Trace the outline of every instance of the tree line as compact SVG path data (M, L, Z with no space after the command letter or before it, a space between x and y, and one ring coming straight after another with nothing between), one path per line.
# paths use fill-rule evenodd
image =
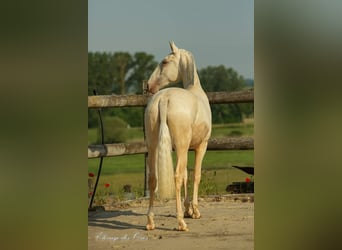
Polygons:
M98 95L123 94L141 94L143 90L142 85L143 80L147 80L158 63L155 59L153 55L142 52L136 52L133 55L127 52L88 52L88 95L92 95L95 89ZM245 79L232 68L227 68L222 65L217 66L210 66L198 70L199 77L203 88L206 92L228 91L228 92L241 90L245 88L250 88L251 79ZM211 106L213 118L213 123L222 123L241 122L243 117L253 115L253 104L248 103L244 104L216 104ZM143 126L143 108L139 107L131 107L127 108L120 108L102 109L103 116L108 118L111 117L119 118L131 126L138 127ZM98 119L96 110L88 109L88 128L98 127ZM181 86L181 82L176 85Z

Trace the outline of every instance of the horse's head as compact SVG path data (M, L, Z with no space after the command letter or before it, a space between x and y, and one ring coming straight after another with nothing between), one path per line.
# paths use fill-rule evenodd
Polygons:
M146 90L151 93L153 93L153 94L157 92L162 88L171 83L174 83L180 81L179 67L180 55L180 51L175 44L171 41L170 43L171 53L165 57L164 58L157 66L147 82Z

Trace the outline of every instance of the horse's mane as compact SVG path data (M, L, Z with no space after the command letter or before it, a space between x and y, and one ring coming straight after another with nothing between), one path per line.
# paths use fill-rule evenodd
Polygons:
M194 85L196 81L200 82L199 81L197 70L194 58L192 53L186 50L182 49L180 49L181 56L180 61L180 68L183 79L183 82L184 88L188 88L193 85Z

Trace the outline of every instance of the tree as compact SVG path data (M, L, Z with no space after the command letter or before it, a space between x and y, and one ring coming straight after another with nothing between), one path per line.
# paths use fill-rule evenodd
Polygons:
M88 52L88 95L93 95L94 88L99 95L109 95L113 93L120 94L133 93L142 94L142 84L143 80L147 80L158 63L154 60L154 56L143 52L137 52L132 56L127 52L118 52L114 53L102 52ZM247 86L244 79L233 69L220 65L218 66L209 66L198 71L203 89L208 92L225 91L235 91L243 89ZM243 113L248 117L253 115L253 104L220 104L212 105L213 123L241 122ZM143 108L138 107L134 108L130 108L102 109L103 117L119 117L132 126L142 126L143 120ZM94 127L98 126L98 116L96 110L88 110L88 127ZM181 87L181 83L171 86L177 86Z
M122 95L126 94L126 82L127 74L132 67L133 65L133 60L131 56L128 52L116 52L111 58L110 64L109 66L109 70L112 74L112 80L113 86L113 90L119 94L123 94Z
M109 66L110 58L110 54L106 53L94 52L96 53L90 52L88 54L88 95L93 95L94 88L98 94L110 94L113 88L112 73L108 70Z
M110 94L114 93L121 94L126 94L126 81L127 75L133 64L132 58L130 54L126 52L106 53L108 52L88 52L88 94L93 94L93 89L96 89L98 94Z
M226 91L236 91L242 89L244 86L244 81L243 77L238 75L238 74L234 69L230 68L226 68L222 65L218 66L209 66L198 71L202 86L205 90L209 92Z
M115 117L111 117L107 116L103 118L104 142L105 143L121 143L126 141L128 136L127 123L123 120L121 118ZM101 143L101 134L100 127L98 127L98 137L96 143Z
M229 91L227 92L235 91L243 89L244 85L244 81L243 77L238 74L234 69L230 68L229 69L222 65L218 66L209 66L198 71L200 80L204 90L208 92ZM242 122L242 113L239 104L216 104L211 106L212 112L213 123Z
M152 73L154 69L157 65L157 63L154 59L154 55L148 54L144 52L138 52L134 54L133 59L132 73L129 77L127 81L129 84L129 92L132 92L137 94L141 94L142 92L142 83L144 80L148 80L148 78Z

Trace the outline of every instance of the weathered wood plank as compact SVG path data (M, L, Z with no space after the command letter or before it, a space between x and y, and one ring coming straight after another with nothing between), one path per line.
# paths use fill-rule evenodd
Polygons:
M244 91L224 92L208 92L207 95L210 103L213 104L233 103L244 103L253 102L254 100L254 90L242 90Z
M88 96L88 108L99 108L120 107L127 107L142 106L146 106L148 98L148 96L142 95L98 95L96 96Z
M106 157L113 156L125 155L134 154L146 153L148 151L144 142L140 142L138 143L124 143L110 144L88 145L88 158Z
M120 107L124 107L124 106L128 107L147 106L148 99L152 95L97 95L95 96L88 96L88 108L99 108ZM242 90L244 91L226 92L209 92L207 93L209 100L210 104L236 103L254 102L254 90Z
M254 149L254 139L251 137L226 137L222 138L211 138L208 143L208 150L247 150Z
M93 145L88 145L88 158L106 157L123 155L136 154L146 153L147 149L144 142L137 143L121 143L115 144ZM254 149L254 139L250 137L227 137L223 138L210 138L208 145L208 150L245 150Z

